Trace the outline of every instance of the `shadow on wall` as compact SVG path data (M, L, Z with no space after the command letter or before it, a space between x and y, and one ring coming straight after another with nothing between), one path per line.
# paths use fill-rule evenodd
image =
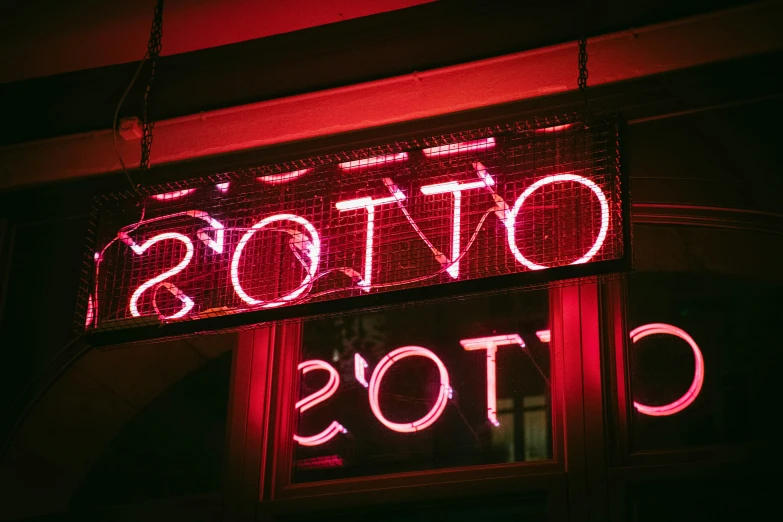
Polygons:
M0 489L5 497L0 508L0 520L76 511L85 512L104 507L210 492L220 489L231 365L231 350L236 344L236 335L224 334L163 343L122 347L107 351L90 351L63 375L40 400L16 435L0 465Z

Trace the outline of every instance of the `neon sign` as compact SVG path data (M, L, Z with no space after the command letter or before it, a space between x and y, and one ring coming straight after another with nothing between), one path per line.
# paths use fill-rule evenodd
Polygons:
M249 321L282 317L281 310L314 305L339 299L373 296L372 303L380 303L387 292L428 287L459 294L468 282L509 286L492 278L556 268L566 277L592 272L563 272L568 265L611 265L617 271L627 260L627 215L617 149L605 145L617 141L617 123L606 118L589 127L577 122L562 123L558 130L539 134L540 123L491 128L492 136L465 139L416 148L343 154L330 161L321 159L237 172L170 188L155 188L140 201L132 197L108 197L96 211L97 236L84 295L82 323L88 331L99 332L143 326L165 326L197 319L231 318L238 325L237 313L257 313Z
M353 358L354 376L357 382L367 389L370 409L377 422L394 432L405 434L413 434L427 429L434 425L443 414L453 394L448 368L441 359L429 349L419 346L404 346L388 352L377 364L368 383L364 374L369 366L362 354L355 353ZM420 418L406 422L391 421L384 412L380 392L384 378L393 365L409 357L419 357L429 360L437 370L438 379L437 394L429 411ZM669 404L658 406L649 406L634 401L634 406L642 415L657 416L668 416L683 411L695 401L702 387L704 376L704 361L700 350L689 334L676 326L660 323L642 325L629 333L633 344L650 335L673 335L687 342L693 351L695 359L694 379L689 388L680 398ZM519 333L505 334L459 340L460 345L467 351L486 351L486 388L487 420L495 427L501 426L497 416L496 354L500 346L525 350L527 346ZM333 366L323 360L309 360L300 364L298 368L304 375L313 370L327 371L330 379L321 389L298 401L294 408L301 413L333 396L340 385L339 375ZM305 437L294 434L293 439L302 446L317 446L327 443L340 433L348 433L347 429L335 419L321 432L316 435ZM551 339L550 330L539 330L535 333L540 342L549 343Z

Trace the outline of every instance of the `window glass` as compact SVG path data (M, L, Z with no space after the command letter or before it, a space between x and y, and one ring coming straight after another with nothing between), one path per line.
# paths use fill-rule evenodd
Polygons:
M292 477L298 483L320 480L462 466L543 460L552 458L551 408L549 383L548 290L487 296L306 321L303 328L303 354L299 368L298 419Z
M776 330L783 321L783 308L780 302L780 285L742 277L678 272L636 273L628 280L629 371L633 416L632 443L635 450L646 450L748 442L765 429L761 425L768 416L764 411L769 400L770 365L766 363L779 346Z

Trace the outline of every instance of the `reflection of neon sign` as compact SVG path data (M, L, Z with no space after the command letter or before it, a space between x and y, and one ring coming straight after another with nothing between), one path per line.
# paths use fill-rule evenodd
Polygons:
M693 352L695 361L694 376L691 384L687 391L680 398L673 402L662 406L648 406L635 401L634 406L640 413L652 416L666 416L675 414L683 410L693 403L702 388L704 377L704 360L700 349L691 336L683 330L674 326L662 323L653 323L638 327L630 332L630 336L633 343L651 335L672 335L684 340L688 343Z
M440 359L433 353L425 348L414 346L407 346L396 349L385 356L378 364L373 372L369 385L370 406L376 418L383 424L391 430L402 433L410 433L423 430L430 426L438 419L445 409L449 396L450 388L448 371ZM399 423L393 422L387 419L382 412L379 400L380 388L384 376L391 366L400 360L411 356L426 357L436 364L439 373L440 383L438 396L431 410L423 417L413 422Z
M156 194L149 209L140 204L141 218L130 224L121 220L136 209L110 213L117 222L101 230L100 237L114 238L97 249L85 316L86 329L107 330L151 322L170 322L337 299L346 297L602 261L623 259L621 193L616 172L573 165L580 173L532 170L523 162L496 160L517 142L498 137L485 138L340 162L312 162L309 167L275 174L252 172L252 177L232 176L230 181ZM181 303L175 311L159 311L160 296L170 294ZM154 243L154 254L140 255Z
M449 371L441 359L429 349L419 346L403 346L389 352L378 361L368 382L365 376L369 365L361 354L353 353L353 373L356 380L367 392L370 409L376 420L388 429L397 433L414 434L432 427L442 416L453 396L454 391L450 382ZM430 404L428 412L416 420L402 422L392 419L384 412L383 397L398 396L382 390L384 380L391 368L405 359L415 357L423 358L429 361L423 364L433 364L437 377L431 384L438 390L425 400ZM487 417L490 424L496 427L500 425L497 418L495 368L495 357L498 347L507 346L517 346L525 350L525 343L518 333L467 339L459 341L466 351L487 350ZM337 372L328 362L320 360L310 360L300 364L299 369L304 375L313 370L321 370L329 372L329 380L320 390L298 401L295 405L295 410L301 413L333 396L339 387L339 377ZM326 430L312 437L301 437L297 435L293 438L302 445L315 446L329 441L340 431L346 431L340 421L334 421ZM424 400L416 397L417 402ZM349 422L354 419L345 419Z
M339 375L333 367L324 361L316 360L309 360L301 363L298 368L304 375L314 370L320 370L329 372L329 380L323 388L307 397L298 401L295 405L295 409L301 413L333 396L339 385ZM294 440L300 444L306 446L316 446L327 442L341 432L346 432L345 428L335 420L326 429L316 435L308 436L304 436L294 435Z
M469 339L461 340L460 343L465 350L487 350L487 402L488 418L493 425L500 426L497 417L496 392L496 356L497 348L501 346L517 345L524 349L525 343L518 334L512 334Z

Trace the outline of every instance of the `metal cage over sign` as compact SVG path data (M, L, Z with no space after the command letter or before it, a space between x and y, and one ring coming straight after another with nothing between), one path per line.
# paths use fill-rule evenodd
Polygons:
M627 181L621 168L619 122L616 116L584 117L574 116L530 120L280 164L243 169L171 185L149 188L141 193L114 194L97 199L93 248L85 269L79 326L90 333L125 331L147 332L125 335L130 338L177 335L253 323L431 297L442 297L620 270L629 258L627 196Z

